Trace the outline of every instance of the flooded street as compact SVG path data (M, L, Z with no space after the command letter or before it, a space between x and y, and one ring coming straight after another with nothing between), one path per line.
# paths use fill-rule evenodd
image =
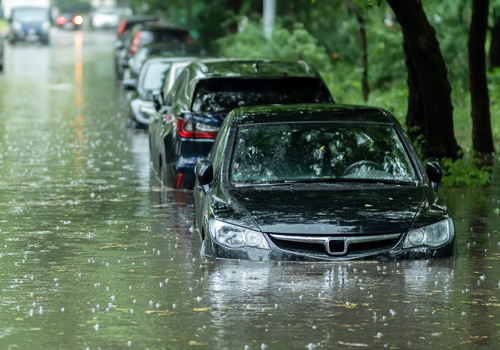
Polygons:
M126 128L124 93L117 88L114 79L112 56L113 32L59 31L54 29L50 48L35 44L5 45L5 70L0 79L0 349L290 349L377 348L406 349L500 347L500 182L497 176L490 188L483 191L439 189L455 220L458 255L452 259L393 262L310 263L259 263L205 260L200 257L200 240L192 233L193 217L192 192L161 189L150 177L148 133Z

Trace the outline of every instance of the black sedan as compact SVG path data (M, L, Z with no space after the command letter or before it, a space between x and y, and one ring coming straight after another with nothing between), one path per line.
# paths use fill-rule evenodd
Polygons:
M385 110L367 107L309 104L310 105L244 107L232 111L225 120L208 158L199 162L195 168L196 180L194 194L196 229L202 240L202 251L208 256L220 258L258 260L328 260L375 259L384 260L440 257L452 255L454 250L454 224L445 206L436 193L442 174L441 164L435 159L429 160L425 169L398 121Z

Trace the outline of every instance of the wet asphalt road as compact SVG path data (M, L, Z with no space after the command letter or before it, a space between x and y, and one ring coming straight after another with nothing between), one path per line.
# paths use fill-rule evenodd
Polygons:
M432 261L325 263L258 263L204 260L199 256L200 242L192 233L193 213L191 193L161 189L150 175L147 133L128 129L125 117L124 94L115 86L112 63L113 32L78 32L54 30L50 48L35 44L5 45L5 74L0 75L0 349L318 349L387 348L393 349L496 348L500 347L500 209L499 181L485 191L440 190L455 219L458 239L457 258Z

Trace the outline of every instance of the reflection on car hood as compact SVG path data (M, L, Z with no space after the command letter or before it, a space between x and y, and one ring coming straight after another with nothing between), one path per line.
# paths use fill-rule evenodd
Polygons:
M245 208L262 231L269 233L308 234L320 235L329 234L374 234L397 233L408 231L423 200L426 192L426 187L402 186L358 186L350 188L335 186L335 190L331 190L326 186L312 190L306 190L307 186L294 187L258 187L236 188L229 190L231 195Z

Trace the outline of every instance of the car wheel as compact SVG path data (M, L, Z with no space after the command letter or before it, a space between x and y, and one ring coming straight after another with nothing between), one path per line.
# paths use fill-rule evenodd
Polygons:
M50 43L50 41L48 37L47 38L43 38L41 39L41 43L44 45L49 45Z

